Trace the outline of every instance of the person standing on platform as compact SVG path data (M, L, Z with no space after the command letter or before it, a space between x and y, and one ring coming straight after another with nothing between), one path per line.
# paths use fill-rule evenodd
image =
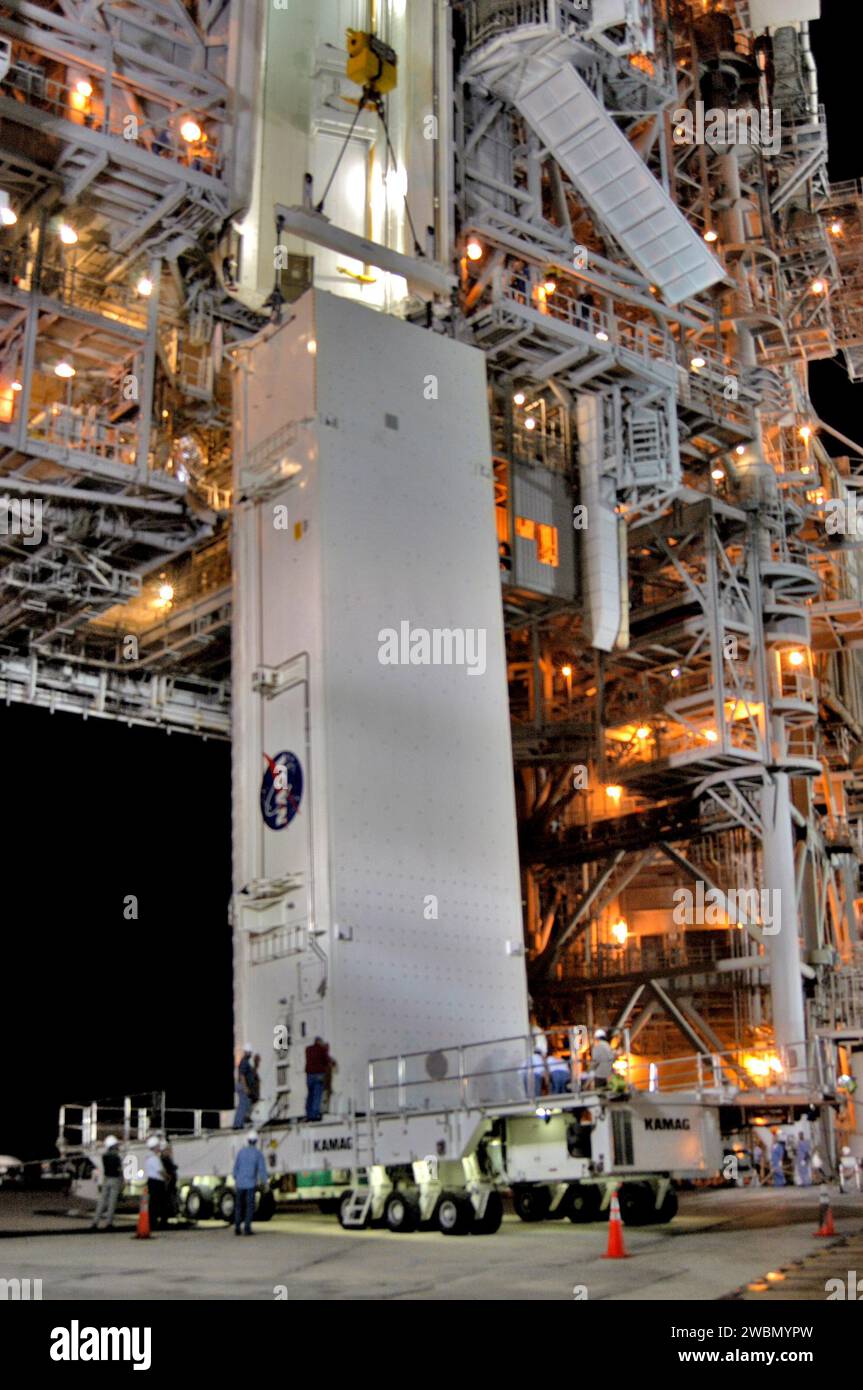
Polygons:
M252 1095L254 1088L254 1068L252 1058L253 1051L251 1043L245 1043L243 1055L238 1067L236 1087L238 1102L233 1125L234 1130L244 1128L249 1118L252 1107Z
M309 1121L320 1121L323 1097L328 1077L334 1064L330 1054L328 1045L321 1037L316 1037L313 1044L306 1048L306 1065L307 1093L305 1117Z

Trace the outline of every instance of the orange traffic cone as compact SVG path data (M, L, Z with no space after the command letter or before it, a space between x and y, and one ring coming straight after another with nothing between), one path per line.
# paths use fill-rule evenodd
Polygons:
M836 1232L828 1191L826 1185L822 1185L819 1197L819 1229L813 1234L818 1237L835 1236Z
M630 1258L624 1248L621 1217L617 1192L612 1194L609 1219L609 1235L607 1252L601 1258L614 1259Z
M148 1193L145 1189L141 1197L135 1239L150 1239L150 1227Z

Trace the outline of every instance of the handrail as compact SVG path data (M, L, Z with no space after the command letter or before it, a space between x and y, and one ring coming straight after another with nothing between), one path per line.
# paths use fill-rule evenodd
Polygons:
M210 1130L219 1130L221 1111L214 1107L205 1108L185 1107L158 1108L159 1124L150 1104L134 1105L135 1097L126 1095L120 1102L65 1103L59 1107L57 1148L61 1153L70 1148L94 1146L112 1132L126 1144L143 1142L152 1134L163 1134L173 1137L200 1137ZM215 1118L216 1124L205 1124L205 1118ZM190 1124L179 1124L179 1118L190 1119ZM151 1103L155 1097L151 1094L147 1098Z
M11 92L13 99L94 131L129 142L129 119L135 120L134 135L136 145L159 157L165 157L216 178L222 174L222 157L215 147L214 122L208 122L207 143L190 146L175 126L185 108L178 99L171 109L165 106L165 115L161 123L146 124L136 117L115 114L94 96L87 111L81 111L74 105L75 87L48 76L44 69L30 64L11 64L3 82L4 92Z
M669 383L675 380L679 396L684 404L716 406L723 416L739 413L734 409L737 399L756 400L758 394L749 387L746 373L739 362L705 345L678 341L647 319L635 322L593 304L593 293L586 287L574 292L565 284L557 283L551 294L544 290L545 276L539 276L535 266L511 264L496 273L494 282L497 299L526 309L548 321L549 327L558 321L584 335L586 348L592 337L595 351L606 352L612 361L616 353L634 356L647 365L660 364L667 369ZM729 380L734 383L733 395L727 389Z
M535 1060L535 1034L373 1059L369 1066L369 1106L371 1114L408 1113L433 1109L491 1108L495 1105L535 1100L542 1104L553 1104L553 1097L581 1093L581 1058L588 1041L585 1025L561 1025L544 1033L547 1041L562 1034L568 1039L568 1056L549 1053L546 1063ZM823 1089L831 1085L830 1060L816 1039L777 1048L754 1046L654 1060L630 1052L627 1032L621 1032L622 1049L614 1070L632 1092L695 1094L698 1098L728 1101L741 1096L780 1094L812 1095L813 1087ZM477 1055L478 1065L468 1066L471 1053Z

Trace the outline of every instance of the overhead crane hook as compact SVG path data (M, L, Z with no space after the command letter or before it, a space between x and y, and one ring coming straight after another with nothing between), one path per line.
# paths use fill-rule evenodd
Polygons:
M359 99L342 98L356 105L356 112L323 194L315 209L319 213L323 212L326 199L337 173L362 111L368 109L376 111L384 130L388 159L396 170L398 165L390 136L383 97L397 87L397 54L392 48L372 33L350 29L346 30L348 58L345 71L349 80L362 88L362 95ZM425 253L419 242L406 194L405 211L413 240L415 256L423 257Z

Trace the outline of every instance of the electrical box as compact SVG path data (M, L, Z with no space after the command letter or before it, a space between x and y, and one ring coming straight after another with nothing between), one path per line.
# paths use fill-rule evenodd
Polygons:
M511 553L512 565L503 577L515 588L532 593L571 599L575 596L575 567L573 533L573 509L570 485L564 477L542 469L513 465L511 472L513 491Z

